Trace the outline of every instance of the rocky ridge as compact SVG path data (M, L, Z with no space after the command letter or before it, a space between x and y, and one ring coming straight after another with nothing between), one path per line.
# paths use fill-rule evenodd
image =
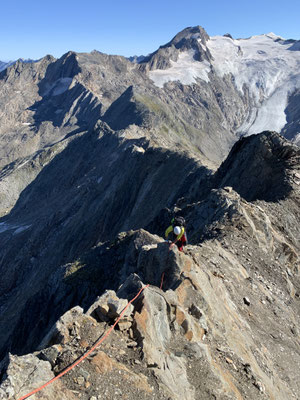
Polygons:
M274 133L266 132L260 135L242 139L232 150L228 158L211 179L211 187L202 197L197 191L204 186L191 187L185 197L176 202L174 210L185 216L188 223L189 244L183 254L174 249L170 250L162 238L149 232L162 234L164 222L170 220L171 210L162 211L160 216L161 226L154 220L146 230L140 229L121 233L114 239L97 245L84 254L75 262L64 265L52 277L43 296L53 299L52 309L60 307L60 302L68 303L70 308L41 339L33 354L20 356L11 355L2 362L3 379L1 389L3 398L18 398L52 377L74 361L105 332L127 303L145 283L150 284L122 318L113 334L79 366L56 382L46 388L41 398L51 398L59 393L67 399L77 398L196 399L277 399L298 398L300 391L297 376L300 362L299 343L299 302L300 291L299 268L299 149ZM257 183L251 180L253 168L259 172L260 189L256 193ZM26 335L36 336L37 331L32 324ZM278 197L272 197L276 187L280 188ZM240 179L236 182L236 171L240 171ZM278 162L281 166L280 173L276 174ZM163 287L159 288L164 271Z

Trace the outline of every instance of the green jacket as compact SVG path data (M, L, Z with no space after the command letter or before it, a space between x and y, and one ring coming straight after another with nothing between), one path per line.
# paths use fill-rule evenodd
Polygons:
M171 225L166 229L165 234L165 238L167 239L169 234L172 232L173 232L173 226ZM177 240L180 240L184 234L185 230L184 227L181 227L181 231L179 235L177 235Z

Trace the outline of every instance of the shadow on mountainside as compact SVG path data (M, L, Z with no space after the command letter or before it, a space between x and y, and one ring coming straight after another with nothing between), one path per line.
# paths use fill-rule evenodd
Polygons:
M84 303L89 286L83 285L75 290L56 291L63 277L62 265L75 262L82 254L100 242L114 239L119 232L146 226L159 212L166 205L173 205L179 192L189 192L189 174L199 179L210 172L186 156L159 148L149 148L146 139L127 140L121 139L101 123L97 129L76 138L43 169L36 178L22 193L9 215L1 219L1 223L27 227L23 231L9 230L0 233L1 253L1 322L0 329L1 355L8 351L20 354L32 351L52 324L73 305ZM99 281L102 285L98 290L93 292L95 297L108 288L115 288L114 275L119 269L108 268L106 261L103 265L103 275L108 275L108 279L104 278Z
M98 99L79 82L74 83L73 80L76 75L81 72L75 53L70 52L48 66L44 77L38 85L39 89L39 95L43 98L32 105L29 109L35 112L34 116L35 126L39 129L42 123L47 121L52 122L53 126L57 127L73 125L78 125L82 128L90 129L94 125L101 115L101 104Z

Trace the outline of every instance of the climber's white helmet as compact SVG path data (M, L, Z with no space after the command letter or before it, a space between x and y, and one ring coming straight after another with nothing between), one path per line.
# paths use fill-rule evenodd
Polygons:
M179 235L181 232L181 228L179 226L175 226L173 230L173 231L175 235Z

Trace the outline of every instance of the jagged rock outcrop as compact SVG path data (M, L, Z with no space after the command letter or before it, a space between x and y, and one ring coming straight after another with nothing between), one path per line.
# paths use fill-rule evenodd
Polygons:
M300 291L299 268L299 182L296 175L299 170L298 149L273 132L266 133L241 140L215 175L208 179L212 188L198 201L189 202L187 198L196 199L199 188L187 190L185 202L181 199L175 208L187 219L189 244L182 254L175 248L171 250L161 237L142 230L124 232L114 240L99 244L85 253L75 262L65 265L52 278L44 295L56 301L55 308L63 310L59 298L64 302L66 313L51 328L39 327L44 332L33 356L10 356L2 362L2 381L1 388L4 399L11 393L21 393L17 382L11 378L16 368L28 357L28 370L38 365L47 380L50 366L55 375L74 361L97 341L120 314L121 309L146 284L150 284L133 304L110 337L81 364L62 378L59 387L54 384L51 390L62 390L69 397L80 394L83 399L101 396L127 396L135 398L182 399L277 399L298 398L300 390L297 377L299 366L299 307ZM260 171L259 180L264 191L255 192L256 181L250 179L253 169ZM41 378L29 380L22 390L22 394L40 384ZM248 183L244 198L236 190L242 190L247 184L234 179L239 171ZM258 194L274 192L278 188L279 197L266 197ZM32 334L39 336L32 326L26 333L29 341ZM281 183L286 181L288 190L282 191ZM245 164L249 153L248 168L240 166ZM277 164L282 167L279 174L276 168ZM32 315L33 304L29 304ZM231 182L235 188L227 186Z
M248 137L241 140L234 146L225 162L221 165L215 178L220 186L231 186L243 197L249 201L257 200L274 201L287 197L288 193L299 184L300 177L299 173L300 151L299 147L291 144L274 132L266 132L256 137ZM235 157L238 152L239 156Z
M22 357L19 357L10 355L8 361L8 368L6 374L6 378L1 385L0 391L1 399L17 399L27 394L46 382L56 377L51 369L51 364L38 358L37 356L30 354ZM44 399L49 399L59 398L63 400L76 400L76 395L72 391L67 389L59 380L58 382L45 388L42 395Z

